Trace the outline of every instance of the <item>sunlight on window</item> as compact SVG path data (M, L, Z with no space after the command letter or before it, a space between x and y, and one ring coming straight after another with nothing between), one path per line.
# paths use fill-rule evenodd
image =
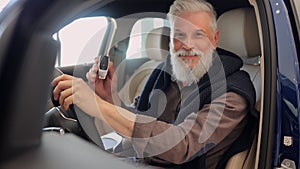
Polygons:
M107 22L105 17L90 17L88 18L82 18L75 21L65 27L59 31L59 38L61 45L61 66L67 66L71 65L78 64L93 62L98 53L103 36L106 30ZM55 40L58 38L54 36Z
M4 7L8 4L10 0L0 0L0 13L2 11Z

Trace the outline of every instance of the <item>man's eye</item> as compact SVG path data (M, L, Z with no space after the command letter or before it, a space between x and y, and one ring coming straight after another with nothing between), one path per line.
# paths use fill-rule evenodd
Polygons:
M182 33L175 33L174 37L177 39L182 39L186 36Z
M205 34L201 32L197 32L196 34L195 32L195 37L198 38L204 38L205 36Z

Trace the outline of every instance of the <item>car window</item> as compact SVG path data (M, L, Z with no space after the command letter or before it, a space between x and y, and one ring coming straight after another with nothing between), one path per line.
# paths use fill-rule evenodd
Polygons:
M106 30L107 22L106 17L88 17L86 18L82 18L78 19L67 25L61 29L54 35L54 39L58 40L61 45L61 49L57 56L56 66L68 66L73 65L93 62L95 57L97 56L100 48L100 45L103 39Z
M126 56L126 59L144 58L147 56L146 55L142 53L146 50L145 45L147 34L152 30L156 28L163 27L170 27L169 24L169 23L166 19L158 18L144 18L139 20L134 24L130 36L129 44Z

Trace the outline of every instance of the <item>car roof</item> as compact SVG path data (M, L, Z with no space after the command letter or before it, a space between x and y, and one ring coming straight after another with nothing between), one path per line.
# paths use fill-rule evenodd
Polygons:
M114 18L141 12L158 12L167 13L171 4L172 4L174 0L113 0L106 5L100 8L91 14L92 15L103 16L107 16L114 17ZM208 0L215 8L217 12L218 16L219 15L228 10L236 8L247 7L251 6L248 0Z

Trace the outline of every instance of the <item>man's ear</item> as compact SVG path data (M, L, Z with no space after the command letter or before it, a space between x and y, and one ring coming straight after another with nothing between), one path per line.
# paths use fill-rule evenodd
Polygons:
M218 45L219 39L219 37L220 31L217 29L214 36L214 48L216 49Z

